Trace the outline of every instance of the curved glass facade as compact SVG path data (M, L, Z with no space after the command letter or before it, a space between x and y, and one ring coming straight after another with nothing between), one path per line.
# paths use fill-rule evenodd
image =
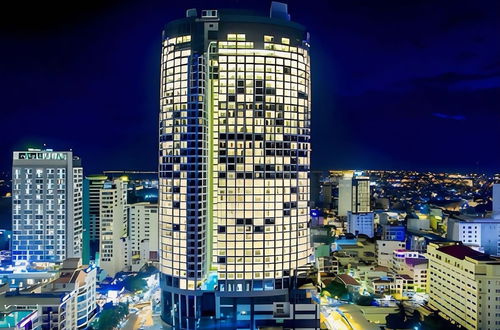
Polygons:
M286 296L293 271L306 263L309 255L309 215L310 125L310 64L307 34L302 26L287 20L237 13L203 11L202 17L190 17L170 23L165 29L162 54L159 169L160 175L160 239L162 283L163 320L180 328L195 327L197 319L204 315L213 315L217 318L228 317L231 312L224 312L220 300L225 297L241 297Z

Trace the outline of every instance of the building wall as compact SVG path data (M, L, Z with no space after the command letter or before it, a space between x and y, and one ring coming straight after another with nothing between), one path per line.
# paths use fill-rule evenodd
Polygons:
M354 213L348 212L347 229L347 233L358 234L364 234L370 237L374 237L374 214L370 212L371 213Z
M469 246L482 252L492 255L500 255L500 223L493 219L486 219L482 218L465 220L450 218L448 221L447 238L451 240L460 241Z
M500 216L500 184L494 184L493 187L493 197L492 195L493 201L493 212L498 216Z
M403 241L405 240L406 228L403 226L383 225L383 236L382 234L384 240L394 240Z
M378 265L389 267L391 266L393 256L393 252L398 249L404 249L406 242L387 240L376 240L377 248L377 259Z
M130 252L128 255L129 259L128 264L132 266L132 270L136 271L149 261L151 253L157 254L158 250L158 204L143 203L129 204L128 211L129 232L128 241L128 248Z

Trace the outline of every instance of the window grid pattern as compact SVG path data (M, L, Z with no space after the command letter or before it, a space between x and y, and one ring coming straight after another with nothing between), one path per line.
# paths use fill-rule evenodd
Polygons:
M310 145L309 58L306 50L294 47L279 52L259 49L248 49L249 42L241 34L237 34L238 42L226 41L219 42L218 56L212 63L214 72L218 72L213 81L214 115L214 221L214 252L213 261L218 267L219 288L222 291L265 290L280 289L284 287L282 280L290 275L290 271L306 263L308 255L308 232L307 225L309 214L308 204L309 188ZM228 40L234 40L234 35L228 35Z
M306 264L309 253L309 238L307 225L309 218L310 122L310 67L308 50L298 47L290 47L286 38L274 49L254 49L254 42L246 40L244 34L229 35L227 41L219 41L210 51L210 62L205 64L205 56L191 53L189 39L184 36L168 39L164 42L162 64L160 127L160 230L161 270L167 277L167 285L192 290L197 289L210 270L217 270L219 291L270 290L285 288L283 279L289 277L292 270ZM208 186L208 173L212 179L212 187Z
M205 57L190 52L190 36L183 36L166 40L163 48L160 126L160 221L161 271L172 278L171 285L184 289L196 290L206 274L209 266L207 241L209 233L207 219L207 199L208 129L207 114L205 106L206 71Z

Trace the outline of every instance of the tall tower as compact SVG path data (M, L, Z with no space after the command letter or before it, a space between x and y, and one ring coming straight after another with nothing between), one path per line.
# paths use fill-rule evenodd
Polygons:
M83 210L84 232L84 264L87 259L95 260L95 254L99 251L100 233L100 192L103 188L104 184L108 179L108 177L104 175L90 175L85 177L83 184Z
M26 151L14 151L13 156L12 186L13 190L12 207L13 234L12 253L14 262L58 263L68 258L80 258L82 253L82 190L83 170L81 166L81 160L70 151L62 152L56 152L52 150L30 149Z
M123 271L128 262L126 245L127 229L127 195L128 177L121 177L110 181L106 181L100 191L100 212L99 216L100 222L100 231L99 246L100 262L99 266L107 272L110 276L114 276L118 272Z
M161 64L160 129L159 155L160 251L163 321L178 328L194 328L202 315L213 316L217 319L237 319L237 315L253 315L252 306L260 301L286 301L294 270L305 264L309 255L309 231L310 113L310 66L308 34L303 26L291 21L285 4L273 3L269 17L243 11L203 10L199 17L195 8L188 10L185 18L170 22L164 30Z

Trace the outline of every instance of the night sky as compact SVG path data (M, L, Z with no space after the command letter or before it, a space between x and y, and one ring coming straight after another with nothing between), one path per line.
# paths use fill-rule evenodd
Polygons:
M313 118L312 125L313 169L395 169L500 172L500 1L380 0L346 0L312 1L288 1L291 19L307 26L311 34L312 54ZM186 8L250 8L268 14L270 1L102 1L77 8L45 1L33 6L24 2L16 8L1 8L0 51L0 170L10 169L12 150L44 144L59 150L72 149L83 158L86 174L113 169L155 170L157 166L157 129L161 35L163 25L173 19L184 17Z

